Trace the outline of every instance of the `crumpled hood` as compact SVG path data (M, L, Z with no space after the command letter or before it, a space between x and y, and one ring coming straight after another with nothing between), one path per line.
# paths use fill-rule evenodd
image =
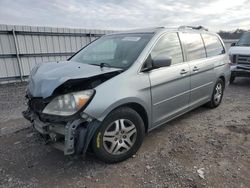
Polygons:
M229 55L250 55L250 46L234 46L230 48L228 52Z
M70 61L64 61L62 62L58 62L44 63L37 66L33 68L30 74L28 89L30 94L34 97L40 97L45 98L51 96L54 90L59 86L69 80L76 79L85 78L89 78L94 76L101 75L106 73L113 72L121 70L122 69L105 67L101 68L97 66L86 64Z

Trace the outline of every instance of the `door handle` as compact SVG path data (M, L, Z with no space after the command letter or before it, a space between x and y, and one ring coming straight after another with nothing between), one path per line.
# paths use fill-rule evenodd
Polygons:
M195 72L199 70L200 69L196 66L194 66L193 71Z
M187 72L188 74L188 71L184 69L182 69L180 73L182 75L186 74Z

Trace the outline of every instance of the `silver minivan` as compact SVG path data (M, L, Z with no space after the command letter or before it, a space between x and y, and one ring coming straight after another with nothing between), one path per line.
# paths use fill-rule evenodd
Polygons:
M157 28L122 32L106 35L94 41L79 51L69 59L63 62L42 63L31 71L26 95L28 108L23 114L25 118L31 121L34 127L42 136L46 142L63 151L65 155L74 154L83 154L87 151L94 152L99 159L105 162L112 163L124 160L136 153L142 143L144 134L193 109L205 104L212 109L220 105L225 87L229 83L230 73L229 59L222 40L218 35L210 32L201 27L197 28L191 27L182 27L175 29L162 28Z

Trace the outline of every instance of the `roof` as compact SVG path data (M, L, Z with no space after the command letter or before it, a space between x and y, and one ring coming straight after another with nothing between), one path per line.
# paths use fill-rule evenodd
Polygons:
M208 30L205 28L201 26L196 27L192 26L181 26L177 28L169 28L161 27L147 28L137 29L124 31L120 31L113 34L120 34L137 33L156 33L168 31L188 31L202 33L208 33Z
M163 27L153 27L151 28L145 28L137 29L129 30L119 31L115 33L154 33L160 30L166 29Z

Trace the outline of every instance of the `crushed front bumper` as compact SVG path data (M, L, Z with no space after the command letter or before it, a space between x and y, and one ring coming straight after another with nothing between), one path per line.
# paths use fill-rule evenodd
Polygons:
M98 120L92 119L87 119L81 118L69 121L66 123L59 123L45 122L40 120L39 116L29 110L23 112L23 116L31 122L36 131L40 133L44 139L46 144L49 144L58 149L63 151L65 155L76 154L82 154L86 153L88 147L96 130L99 127L100 123Z

